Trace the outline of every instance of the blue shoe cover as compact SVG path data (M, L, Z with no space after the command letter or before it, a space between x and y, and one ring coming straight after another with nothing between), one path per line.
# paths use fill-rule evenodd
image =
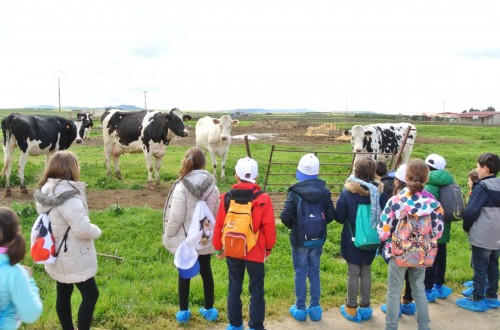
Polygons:
M463 283L463 286L468 287L472 287L473 285L473 280L469 280L471 281L467 281Z
M244 330L244 325L238 326L234 326L230 324L229 324L226 329L227 330Z
M470 297L471 296L474 289L473 287L468 287L468 288L464 290L461 292L463 296L468 297Z
M382 305L381 306L381 310L384 314L387 313L387 306L388 305L384 304Z
M438 286L439 285L435 285L433 289L434 290L438 292L438 296L437 297L441 299L445 299L449 296L450 296L453 291L452 289L444 285Z
M191 314L190 310L189 309L187 310L182 310L176 313L176 318L177 322L181 323L185 323L189 321Z
M368 307L358 307L357 310L357 314L359 314L361 318L361 321L369 320L372 316L373 311L372 308Z
M439 293L435 290L431 289L431 290L426 289L425 291L426 293L426 297L428 302L435 302L437 300Z
M298 321L305 321L307 317L307 313L306 310L297 309L296 305L292 305L289 311L293 318Z
M218 313L217 309L213 307L210 309L208 309L208 310L203 307L199 309L199 313L208 321L214 321L218 319Z
M500 305L500 301L496 298L485 298L484 300L489 308L491 309L495 309L499 307Z
M320 321L322 317L322 309L320 305L316 306L307 308L307 313L312 321Z
M487 304L484 299L480 301L475 301L470 298L460 298L456 300L456 304L460 307L469 310L476 312L484 312L488 310L489 310Z
M354 316L354 317L348 314L345 309L346 309L346 305L342 305L340 308L340 312L342 316L346 318L348 320L353 322L360 323L361 321L361 317L358 311L356 312L356 316Z
M415 303L409 303L405 304L402 304L401 307L401 311L403 314L410 315L415 315L416 311L416 307Z

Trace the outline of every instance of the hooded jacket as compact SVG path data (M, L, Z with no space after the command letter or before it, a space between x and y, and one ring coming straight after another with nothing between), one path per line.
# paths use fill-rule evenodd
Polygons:
M500 249L500 179L493 176L489 176L480 180L473 190L471 196L464 213L463 229L469 233L469 241L471 245L490 250L496 250Z
M84 182L78 182L49 178L42 188L36 191L34 195L38 214L50 211L49 216L55 240L56 248L60 245L69 226L70 228L66 242L63 245L55 263L51 265L45 265L45 269L51 278L61 283L79 283L94 277L97 272L97 256L94 244L94 240L100 237L102 231L95 225L90 223L87 200Z
M432 170L429 174L429 182L425 185L424 189L434 195L435 199L439 201L440 197L440 187L448 185L454 182L454 178L450 173L445 170ZM451 227L451 223L447 222L444 222L444 229L441 238L437 240L439 244L445 244L450 241Z
M186 239L196 205L199 200L205 200L214 217L217 213L220 193L216 185L214 176L207 171L202 169L192 171L183 178L175 182L167 198L163 215L164 228L163 237L163 244L170 253L175 254L178 246ZM208 244L204 249L197 250L199 255L212 254L214 251L212 244Z
M402 215L404 209L408 215L420 218L431 214L431 227L432 229L431 238L437 238L441 237L443 229L443 210L440 204L433 198L424 196L420 191L412 195L408 189L409 188L405 188L396 195L391 197L384 208L380 217L380 221L377 228L378 233L381 241L384 242L388 241L392 236ZM384 246L384 259L389 259L392 255L392 242L387 242Z
M344 225L341 236L341 255L347 262L356 265L370 265L375 257L376 250L362 250L355 247L352 238L351 232L347 223L347 220L352 228L352 232L355 233L356 227L356 217L358 204L370 204L370 191L365 187L353 181L349 181L345 183L343 191L339 195L336 206L336 215L335 220ZM380 195L379 204L382 209L386 203L388 196L383 191L383 185L377 182L368 182L378 187Z
M332 222L335 216L335 210L331 196L331 192L326 187L325 181L318 179L312 179L299 182L289 187L287 198L280 216L281 221L287 228L291 229L290 234L290 242L292 247L301 247L299 236L299 227L297 223L297 212L299 197L304 200L311 203L322 203L325 213L326 223L328 224Z
M252 202L252 215L253 227L259 231L258 239L256 244L248 253L244 259L250 261L262 263L265 261L265 256L270 253L276 242L276 233L274 212L272 202L270 197L266 192L256 197ZM217 252L222 252L223 248L222 236L225 219L227 213L224 206L225 193L221 195L221 200L216 219L213 241L213 246ZM232 185L232 189L252 189L255 193L261 190L259 184L244 182Z

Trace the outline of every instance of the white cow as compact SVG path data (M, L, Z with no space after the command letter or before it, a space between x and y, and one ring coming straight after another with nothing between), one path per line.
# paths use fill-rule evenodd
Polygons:
M239 121L235 119L233 120L229 115L224 115L218 119L207 116L199 119L197 122L195 131L196 137L196 146L205 151L209 151L213 169L213 175L217 178L217 163L216 156L221 157L221 179L225 181L225 166L231 140L231 131L232 127L238 125Z

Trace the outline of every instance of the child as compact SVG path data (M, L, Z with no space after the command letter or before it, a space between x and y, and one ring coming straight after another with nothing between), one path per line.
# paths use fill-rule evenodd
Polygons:
M217 214L220 193L215 183L215 179L212 174L205 170L206 159L203 151L196 146L187 151L183 160L179 178L174 185L167 198L163 216L165 227L163 235L163 242L168 251L175 255L180 243L186 240L187 233L190 228L193 215L198 200L205 200L212 214ZM204 307L199 309L200 314L208 321L215 321L218 317L218 311L214 307L214 281L211 266L211 255L215 252L211 243L204 248L197 250L204 292ZM191 313L189 307L190 278L183 278L179 273L178 280L179 310L176 315L176 320L180 323L186 323L190 319Z
M497 155L490 153L485 153L479 156L476 169L479 180L473 190L464 213L463 229L468 235L472 250L472 262L474 271L472 296L465 298L456 299L457 306L473 311L482 312L500 306L497 293L498 289L499 271L498 261L500 256L500 215L500 178L496 177L500 167L500 160Z
M393 170L387 171L387 165L384 161L380 160L376 162L376 179L382 182L384 191L388 196L392 194L395 187L394 188L395 182L394 184L395 178L395 171Z
M226 257L229 278L227 303L229 324L227 330L243 329L241 293L246 269L250 278L249 283L250 300L249 313L250 319L248 323L249 328L256 329L264 329L265 310L264 287L264 280L265 274L264 261L269 256L276 241L276 236L274 212L270 196L266 193L262 193L252 200L252 220L254 230L259 232L257 243L244 258L238 258ZM226 195L236 197L243 196L249 193L254 195L260 191L260 186L255 183L258 175L258 163L249 157L238 159L235 169L235 178L238 182L233 186L231 191L222 195L220 205L218 210L214 232L213 243L218 258L222 260L225 256L222 237L227 210L225 206Z
M356 223L356 217L358 204L367 204L371 205L371 214L372 218L366 221L378 222L378 216L380 212L380 208L384 206L388 196L382 192L382 185L374 181L375 177L375 161L368 157L362 157L355 161L354 171L355 175L351 175L347 180L341 193L337 201L336 213L335 220L344 225L341 236L341 255L346 260L348 267L347 292L346 304L341 306L340 310L342 315L350 321L359 322L370 319L373 311L370 307L371 279L371 264L376 254L376 250L361 250L354 246L352 233L355 233ZM359 309L357 298L360 292Z
M54 264L44 266L49 276L56 281L56 310L63 330L74 330L72 317L71 298L75 285L80 291L82 298L78 314L78 330L86 330L90 329L95 306L100 295L94 278L98 270L97 256L94 244L94 240L100 237L102 231L95 225L90 223L84 182L79 181L80 175L80 168L76 156L68 151L58 151L51 156L44 173L38 184L39 188L34 195L38 213L48 212L57 247L67 234L67 238Z
M446 250L447 244L450 240L451 232L451 222L445 222L442 237L438 241L438 251L433 266L426 269L424 282L426 294L428 302L432 302L436 301L435 292L439 293L436 298L445 299L452 293L452 289L444 284L445 278L447 260L447 254ZM425 160L425 162L428 166L430 171L429 176L429 180L425 187L425 190L431 193L436 199L438 202L440 199L440 187L454 183L454 178L449 172L445 170L446 164L446 160L441 156L437 154L429 154Z
M11 209L4 207L0 207L0 317L0 329L9 330L18 328L22 322L29 323L33 323L40 317L42 310L42 303L39 295L39 291L33 278L31 271L28 267L22 266L18 263L24 258L26 250L24 237L20 233L20 228L18 216Z
M440 237L443 229L443 212L439 203L434 198L422 196L422 192L429 175L429 169L422 160L415 159L408 162L405 178L407 187L388 201L380 218L378 229L380 239L384 242L400 234L396 229L403 216L407 214L407 221L411 222L416 235L424 239L433 240ZM412 294L415 299L417 312L418 329L429 329L430 322L427 301L423 281L425 273L425 267L404 267L397 264L392 253L393 242L388 242L384 249L384 254L390 258L389 265L387 293L386 329L397 329L400 312L400 296L405 272L408 271L408 276L412 290ZM419 252L419 256L424 255L428 252L424 250Z
M319 159L313 154L306 154L301 158L296 171L296 177L299 182L289 187L286 201L280 217L282 222L287 228L291 229L290 236L290 243L292 247L292 256L295 274L294 276L296 300L294 305L290 309L290 313L296 320L305 321L308 314L312 321L321 321L322 311L320 304L321 289L320 286L320 259L323 251L322 247L314 248L303 247L300 241L299 235L300 231L297 215L299 199L305 200L312 203L321 203L322 208L325 212L323 221L327 224L333 221L335 211L330 191L326 187L325 181L318 179L319 167ZM310 295L311 295L309 307L306 310L306 298L307 294L306 277L309 278Z
M476 169L472 169L468 174L468 183L469 191L467 200L467 204L473 189L479 180L478 175ZM473 288L473 280L469 280L471 281L464 282L463 285L468 288L462 291L462 295L468 297L472 294ZM472 266L472 258L471 260L471 268Z

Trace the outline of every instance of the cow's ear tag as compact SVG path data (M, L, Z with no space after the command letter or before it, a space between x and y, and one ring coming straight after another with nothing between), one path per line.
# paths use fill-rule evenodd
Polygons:
M71 124L67 123L66 124L66 128L69 129L71 128Z

